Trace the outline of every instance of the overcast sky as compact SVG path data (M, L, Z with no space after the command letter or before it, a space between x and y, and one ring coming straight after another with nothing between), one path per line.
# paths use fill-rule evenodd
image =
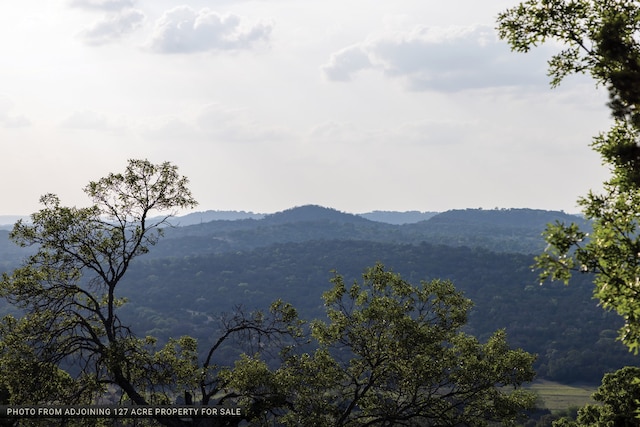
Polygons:
M44 193L57 193L65 205L85 206L88 202L81 190L89 181L123 170L130 157L173 162L189 179L200 210L243 210L268 213L306 204L317 204L353 213L381 210L441 211L458 208L526 207L577 212L576 198L597 187L608 175L589 146L592 137L610 126L605 95L586 77L569 78L559 89L550 89L545 64L554 47L546 46L526 55L513 53L495 36L495 15L519 2L495 0L329 0L181 1L159 0L23 0L6 4L0 17L0 139L2 146L0 214L29 214L39 209L38 199Z

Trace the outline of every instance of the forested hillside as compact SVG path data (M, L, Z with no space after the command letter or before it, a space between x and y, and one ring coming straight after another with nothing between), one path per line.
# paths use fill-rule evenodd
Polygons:
M615 314L604 312L591 297L592 290L588 275L570 286L559 284L538 285L535 273L531 271L532 257L520 254L498 254L487 250L426 244L414 245L356 241L332 240L297 243L284 243L242 252L145 260L135 264L121 291L130 297L131 304L126 307L128 318L134 318L139 333L166 337L190 334L202 340L210 339L213 322L221 312L231 312L237 304L249 309L267 307L275 298L281 298L298 308L303 318L311 319L323 315L321 294L330 287L331 270L335 269L349 279L356 279L365 267L379 261L413 282L435 278L449 279L475 303L467 330L482 340L497 329L506 328L511 345L539 354L537 369L539 377L560 381L599 382L604 373L634 362L635 358L621 345L615 342L616 331L623 324Z
M368 220L363 217L317 206L303 206L267 216L262 219L247 219L232 221L216 221L166 230L166 237L148 256L157 257L172 256L176 253L195 255L205 253L219 253L264 247L275 243L298 242L313 240L359 240L403 244L407 243L416 244L423 242L453 246L481 247L498 252L539 253L545 247L541 235L547 223L558 221L584 223L580 217L559 212L525 209L491 210L473 209L444 212L421 222L398 225Z
M146 255L136 260L118 291L131 302L123 307L122 318L130 321L137 335L153 335L163 339L188 334L206 342L213 339L216 318L240 305L247 309L266 308L274 300L280 298L293 304L304 318L309 320L323 315L321 295L330 287L331 270L336 270L350 281L359 277L364 269L379 261L412 283L435 278L449 279L475 303L468 326L468 332L483 340L497 329L505 328L511 345L539 354L536 366L539 377L561 381L599 382L604 373L635 362L635 358L615 340L617 329L623 324L617 315L603 311L592 298L591 276L580 276L570 287L555 283L540 285L532 268L533 255L542 249L541 233L547 222L581 220L577 217L561 213L526 209L449 211L415 224L395 225L371 221L361 217L315 206L306 206L256 219L224 220L167 229L163 240ZM0 251L4 266L13 265L24 253L6 241L6 233L0 231Z

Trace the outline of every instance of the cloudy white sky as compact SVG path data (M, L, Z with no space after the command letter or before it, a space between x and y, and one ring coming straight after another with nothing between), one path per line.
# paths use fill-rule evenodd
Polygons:
M64 204L81 206L88 203L81 190L88 181L122 170L129 158L146 158L154 162L172 161L189 180L200 209L243 210L266 213L312 203L354 213L376 210L442 211L457 208L529 207L577 212L575 200L606 179L606 171L589 147L592 136L610 126L605 95L587 78L571 78L555 91L549 88L545 65L553 47L545 47L526 55L513 53L495 36L495 15L518 2L503 0L321 0L207 0L23 0L6 4L0 17L0 137L2 152L0 214L28 214L38 209L40 194L57 193Z

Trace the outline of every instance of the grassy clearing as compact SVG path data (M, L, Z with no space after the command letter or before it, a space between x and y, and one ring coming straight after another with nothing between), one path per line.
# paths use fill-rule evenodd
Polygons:
M595 403L591 398L591 394L596 391L597 387L593 386L569 385L562 384L550 381L541 380L533 383L528 388L538 393L540 397L540 406L548 409L553 412L567 409L571 407L580 407L588 403Z

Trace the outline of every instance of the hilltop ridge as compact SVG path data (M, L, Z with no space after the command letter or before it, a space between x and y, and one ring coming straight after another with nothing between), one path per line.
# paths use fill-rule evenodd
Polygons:
M317 205L303 205L265 216L263 221L274 224L280 224L290 222L326 221L331 221L340 223L359 222L370 222L370 220L357 215L338 211L338 210Z
M525 224L528 226L546 226L546 224L557 221L566 222L580 222L584 221L581 217L561 211L552 211L536 209L522 208L511 208L507 209L493 209L489 210L481 209L459 209L446 211L433 216L430 220L434 223L444 224L449 223L471 223L506 226L515 226L520 227Z
M213 221L236 221L249 219L258 220L267 218L272 222L280 222L323 219L346 222L350 219L362 218L370 221L396 225L413 224L431 219L435 217L437 222L468 221L472 214L474 222L489 222L494 223L506 220L514 221L520 221L537 217L538 222L548 220L550 212L559 219L574 219L579 216L558 211L523 208L493 209L454 209L441 212L431 211L400 211L378 210L361 213L350 213L314 204L308 204L294 207L273 213L259 213L241 210L209 210L192 212L171 218L172 225L179 227L201 224ZM20 219L28 219L29 215L0 215L0 229L11 229L14 223Z
M356 214L347 213L317 205L304 205L271 214L258 214L241 211L209 211L190 214L170 219L173 225L165 230L166 235L150 255L152 257L173 256L177 251L185 255L249 250L278 243L297 242L316 240L353 240L416 245L425 242L450 246L467 246L473 248L483 248L498 252L536 253L543 250L545 245L541 235L547 224L559 221L567 223L574 222L585 228L588 224L583 218L558 211L547 211L536 209L472 209L454 210L428 215L427 219L415 222L405 222L392 218L392 212L385 212L387 222L375 221ZM6 235L0 234L1 244L6 259L15 259L13 255L17 248L7 240ZM421 218L414 213L413 219Z
M210 210L194 212L173 218L172 223L177 226L183 226L194 225L212 221L232 221L248 219L260 220L266 218L273 222L295 220L313 220L322 219L344 221L348 218L358 217L372 221L398 225L419 222L431 218L439 212L401 211L382 211L378 210L362 213L353 213L343 212L335 209L314 204L308 204L294 207L273 213L255 213L250 211L218 210ZM0 216L0 225L1 223L2 216Z

